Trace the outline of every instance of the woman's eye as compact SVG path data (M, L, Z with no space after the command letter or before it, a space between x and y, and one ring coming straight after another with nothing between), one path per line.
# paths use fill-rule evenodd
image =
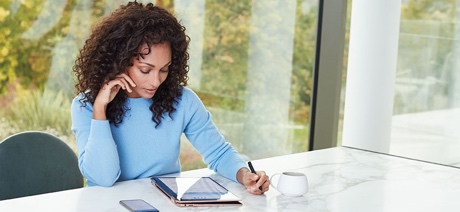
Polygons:
M149 70L144 70L140 69L140 72L144 74L147 74L151 71Z
M168 73L170 71L168 70L159 70L163 73Z

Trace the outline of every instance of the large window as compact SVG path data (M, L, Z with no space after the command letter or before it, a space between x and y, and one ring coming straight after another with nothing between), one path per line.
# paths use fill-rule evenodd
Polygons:
M458 1L405 1L401 8L401 20L398 55L398 64L395 84L394 117L393 115L390 152L394 154L451 165L460 165L460 157L457 150L460 149L460 132L458 128L460 124L460 89L460 26L458 22L460 15Z
M214 121L224 136L239 151L249 159L254 159L300 152L308 150L310 107L318 1L292 1L270 0L264 1L238 0L190 1L186 0L162 1L155 2L173 11L186 27L191 40L190 51L190 86L200 97L213 116ZM51 132L64 140L76 151L75 138L70 129L70 102L73 97L74 79L71 72L78 50L82 46L94 23L125 1L117 0L76 0L58 1L46 0L30 1L9 0L0 2L0 104L1 108L0 133L0 140L16 132L27 130L43 130ZM204 167L201 158L184 138L181 157L184 170Z
M365 134L369 131L380 131L375 127L366 127L366 121L371 126L381 126L373 123L385 109L381 105L392 101L388 122L388 131L383 133L389 139L382 139L383 145L389 147L386 152L395 155L460 167L460 158L457 151L460 147L460 131L457 129L460 123L460 90L458 89L460 81L460 46L460 26L458 22L460 15L458 1L446 1L428 0L424 1L410 0L403 0L390 10L386 7L374 8L375 2L382 6L390 5L390 1L382 0L371 3L363 0L354 0L350 4L360 4L356 11L351 10L351 28L353 29L353 13L367 14L367 20L360 19L355 27L365 26L356 31L371 34L372 28L377 19L380 24L373 29L382 29L381 34L372 34L375 37L363 36L355 42L355 47L363 50L353 68L368 62L365 58L369 55L380 55L384 60L394 56L395 62L395 70L388 69L378 73L366 75L373 72L380 64L369 64L370 69L365 69L359 74L367 76L354 82L362 83L361 91L365 94L356 98L363 110L357 111L358 115L348 120L350 125L364 119L364 125L358 125L359 129L348 131L360 135ZM400 20L395 23L398 30L395 51L386 49L379 44L389 36L393 36L391 29L395 26L381 25L381 23L391 18L389 14L397 14ZM372 133L367 139L363 139L361 147L381 138ZM392 89L381 92L382 81L391 81ZM374 9L378 11L387 9L382 16L365 13ZM362 43L371 40L377 45L367 45ZM350 100L345 95L345 105L350 104ZM353 136L349 136L347 142L353 143ZM388 100L382 94L392 94ZM392 73L396 74L391 80L387 80ZM350 39L350 46L354 38L351 32ZM352 67L348 65L348 72L352 71ZM353 94L344 90L342 94ZM347 87L351 83L347 78ZM371 82L362 82L363 78ZM345 110L345 121L348 116ZM387 54L379 54L388 50ZM382 129L386 127L384 122Z

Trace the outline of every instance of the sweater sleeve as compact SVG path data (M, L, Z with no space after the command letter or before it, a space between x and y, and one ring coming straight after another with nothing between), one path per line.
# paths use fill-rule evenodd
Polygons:
M92 105L88 102L84 107L80 101L83 95L78 95L73 101L71 106L72 130L76 137L78 152L78 161L80 170L82 174L87 180L88 185L112 186L116 182L120 175L120 165L117 147L111 133L110 125L107 120L96 120L92 119Z
M236 175L240 168L247 167L245 162L237 151L236 151L231 144L224 139L211 119L211 115L205 108L205 107L197 95L188 89L184 89L183 100L183 106L188 108L188 112L189 120L185 128L184 132L188 139L197 150L203 157L204 161L210 169L222 175L227 178L237 182Z

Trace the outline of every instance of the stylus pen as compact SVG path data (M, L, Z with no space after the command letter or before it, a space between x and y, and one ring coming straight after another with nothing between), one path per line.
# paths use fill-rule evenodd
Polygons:
M256 174L256 171L255 171L253 166L251 162L252 161L248 161L248 165L250 169L251 172L255 174ZM259 190L263 191L262 190L262 186L259 186Z

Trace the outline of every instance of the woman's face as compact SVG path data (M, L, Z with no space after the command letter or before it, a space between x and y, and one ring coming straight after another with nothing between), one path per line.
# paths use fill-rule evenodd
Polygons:
M164 82L168 75L169 69L171 62L171 51L170 44L166 42L167 43L157 44L153 45L150 49L150 53L138 59L134 58L133 61L133 66L127 67L127 73L137 86L132 87L132 93L127 92L128 97L135 98L152 98L160 85ZM141 45L141 52L148 53L148 48L147 44Z

